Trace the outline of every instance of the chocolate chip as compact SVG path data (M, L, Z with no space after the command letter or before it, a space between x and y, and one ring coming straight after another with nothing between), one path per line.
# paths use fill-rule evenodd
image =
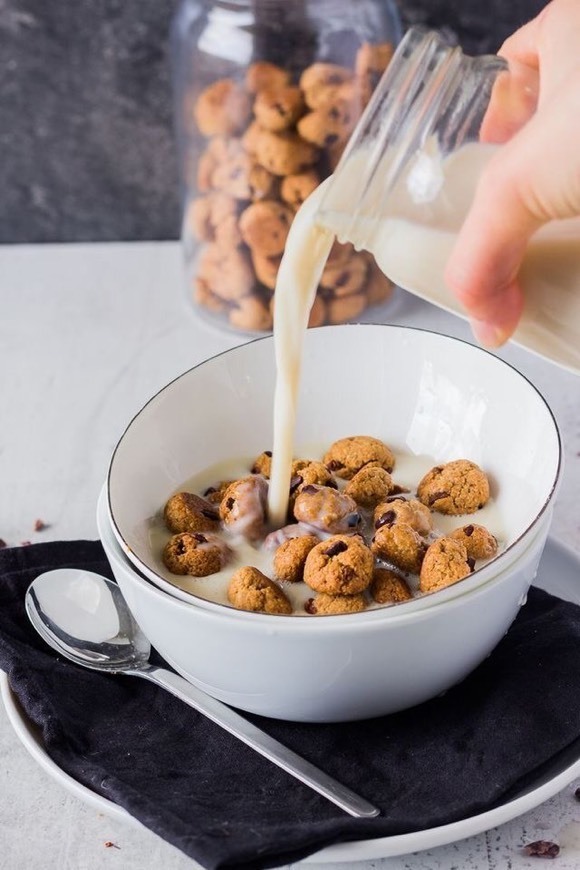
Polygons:
M226 508L227 510L231 510L235 504L235 498L231 497L227 499L226 504Z
M439 491L429 496L428 500L431 507L434 503L439 500L448 497L449 493L445 491Z
M199 533L193 533L192 537L199 543L207 543L207 539L203 534Z
M289 489L290 494L293 494L303 482L303 477L299 475L291 477L290 486L290 491Z
M346 551L348 549L348 545L343 541L340 540L335 542L327 549L323 551L324 555L331 557L335 556L342 552Z
M178 556L183 555L186 553L186 549L183 540L181 538L177 540L176 545L176 553Z
M464 534L469 537L473 534L474 530L474 526L471 524L469 525L464 527L463 530Z
M264 451L264 455L270 458L272 457L272 451L266 450L268 451Z
M334 144L338 141L339 137L338 134L334 134L330 133L331 134L327 134L324 140L324 144L325 146L329 146Z
M42 519L36 519L36 520L34 524L34 531L39 532L44 530L49 527L48 526Z
M354 528L360 524L362 518L359 513L350 513L346 518L347 524L349 528Z
M303 493L310 494L314 494L318 492L319 490L318 486L312 484L311 484L304 486L301 492Z
M335 280L335 287L343 287L348 282L349 278L349 273L343 270Z
M335 471L340 469L344 467L342 463L337 460L332 460L327 463L327 467L329 471Z
M208 496L217 492L218 492L217 488L212 486L210 486L205 490L203 494L204 496Z
M466 561L472 573L474 571L475 565L475 561L472 557L468 557Z
M338 486L335 480L334 479L330 479L326 484L327 487L337 490Z
M395 522L396 518L396 512L390 509L380 516L375 523L375 528L378 529L384 526L390 526Z
M406 500L403 496L394 494L390 494L392 495L387 496L384 501L387 503L390 503L396 501L401 501L405 502Z
M340 117L340 113L339 109L335 106L333 106L333 107L329 109L328 114L329 117L333 119L337 119Z
M200 512L204 517L212 521L219 521L219 515L217 512L210 509L204 509Z
M304 605L304 609L307 613L312 614L317 614L317 609L314 602L314 598L309 598Z
M544 840L538 840L524 846L524 853L529 856L541 857L553 859L558 856L560 849L559 845L553 842Z
M398 484L394 484L392 489L390 499L402 493L408 493L409 489ZM388 470L392 472L392 469Z

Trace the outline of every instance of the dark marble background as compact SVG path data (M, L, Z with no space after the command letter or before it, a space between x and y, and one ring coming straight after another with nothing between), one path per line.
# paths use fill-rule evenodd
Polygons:
M0 0L0 242L33 242L156 239L177 238L179 228L177 171L173 135L167 33L178 0ZM494 52L508 34L545 5L545 0L403 0L399 3L405 26L415 23L454 30L465 49L472 53Z

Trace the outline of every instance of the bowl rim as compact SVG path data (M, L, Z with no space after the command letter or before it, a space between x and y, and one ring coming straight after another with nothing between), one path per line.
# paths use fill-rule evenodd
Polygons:
M537 525L553 500L560 482L563 462L563 451L562 438L556 418L547 400L531 380L517 368L488 349L462 338L451 336L433 329L398 324L374 323L351 323L308 328L307 333L319 333L330 328L343 331L363 329L367 328L427 334L441 340L454 342L468 347L474 352L483 354L511 370L531 388L547 411L556 435L557 451L557 462L552 484L542 506L530 524L497 556L466 579L479 578L471 591L495 577L498 572L493 569L499 567L499 572L503 574L505 558ZM221 351L203 360L173 378L153 394L133 416L125 427L114 448L108 466L105 485L109 520L115 537L130 561L165 594L170 594L157 584L158 580L169 582L139 558L126 541L115 518L111 498L111 479L117 453L127 433L142 414L165 390L205 365L231 353L239 351L259 342L267 341L274 342L273 334L260 336ZM227 610L240 614L250 615L250 611L242 611L230 605L211 601L181 589L184 595L191 597L191 605L209 609ZM361 618L378 611L372 610L354 614L326 614L332 616ZM280 614L268 614L280 620L297 618ZM434 598L450 587L428 594ZM389 612L392 608L386 607L377 610ZM186 605L190 602L176 597ZM454 599L444 599L448 603Z

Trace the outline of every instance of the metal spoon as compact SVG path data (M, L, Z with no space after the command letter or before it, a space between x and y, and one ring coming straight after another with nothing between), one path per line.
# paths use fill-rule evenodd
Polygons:
M370 818L381 813L377 808L253 725L229 707L208 695L172 671L154 666L149 661L151 647L129 610L118 586L100 575L78 569L61 569L40 574L28 588L25 599L26 611L34 627L45 641L57 651L77 664L96 670L142 677L162 687L250 746L255 750L353 816Z

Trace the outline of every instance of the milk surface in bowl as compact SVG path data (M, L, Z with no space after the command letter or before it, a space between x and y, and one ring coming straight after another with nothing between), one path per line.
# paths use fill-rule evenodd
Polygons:
M301 389L297 413L296 444L327 444L348 434L376 435L397 451L419 456L432 456L437 463L465 457L477 462L489 475L494 503L502 519L505 550L499 558L459 585L481 583L515 556L521 540L553 496L559 470L560 452L557 428L545 402L525 377L492 355L466 343L424 331L385 325L355 325L309 330L305 339ZM210 467L238 456L255 456L272 446L272 401L275 377L271 337L224 353L177 378L150 401L129 425L112 458L107 489L113 528L130 559L154 581L159 581L159 562L151 556L150 521L183 482Z

